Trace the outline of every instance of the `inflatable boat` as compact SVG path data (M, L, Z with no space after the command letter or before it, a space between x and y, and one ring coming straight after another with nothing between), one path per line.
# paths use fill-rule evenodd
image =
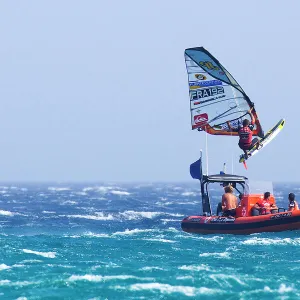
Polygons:
M300 210L288 211L283 208L274 209L271 214L253 215L253 207L257 201L263 198L263 193L251 193L248 178L242 176L225 174L207 175L202 175L202 166L201 157L198 161L192 164L190 170L191 176L195 179L200 180L203 214L190 216L183 219L181 223L182 230L189 233L208 234L247 234L263 232L272 232L290 230L300 229ZM237 208L235 217L226 217L212 214L211 201L208 188L211 183L218 183L224 187L230 184L239 195L240 201ZM277 204L273 194L271 194L271 203Z

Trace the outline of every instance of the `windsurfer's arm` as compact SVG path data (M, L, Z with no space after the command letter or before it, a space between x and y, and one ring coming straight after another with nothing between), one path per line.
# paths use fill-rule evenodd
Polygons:
M230 121L225 122L227 123L229 130L227 131L232 132L237 132L238 130L238 129L233 128L230 123Z
M254 125L255 123L255 119L252 113L251 112L252 109L248 110L248 112L249 116L250 114L251 120L251 124Z

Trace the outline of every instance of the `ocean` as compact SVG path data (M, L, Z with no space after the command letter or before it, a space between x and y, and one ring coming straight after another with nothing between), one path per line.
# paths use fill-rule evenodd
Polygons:
M241 236L231 235L196 235L183 232L180 226L181 220L186 216L201 213L199 185L195 180L188 183L72 183L29 183L1 184L0 189L0 221L1 225L0 238L0 299L31 299L190 299L300 299L300 231L289 231L277 233L264 233ZM287 207L287 196L290 191L300 195L300 184L277 183L273 187L278 206ZM221 187L216 187L211 193L214 211L222 193Z

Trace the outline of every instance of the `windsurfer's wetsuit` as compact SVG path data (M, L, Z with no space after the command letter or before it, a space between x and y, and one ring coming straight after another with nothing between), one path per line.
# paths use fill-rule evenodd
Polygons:
M258 139L256 138L255 137L252 141L252 135L253 135L252 131L254 127L254 123L251 123L250 125L243 127L239 128L238 131L238 132L240 139L238 144L241 149L245 151L251 149L254 145L254 144L258 142Z

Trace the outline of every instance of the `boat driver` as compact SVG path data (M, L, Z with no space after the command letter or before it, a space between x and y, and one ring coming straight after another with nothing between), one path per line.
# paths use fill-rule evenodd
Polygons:
M233 187L230 185L226 186L225 185L224 190L225 192L222 197L222 206L223 216L230 217L235 217L236 213L236 209L238 205L237 197L233 194Z

